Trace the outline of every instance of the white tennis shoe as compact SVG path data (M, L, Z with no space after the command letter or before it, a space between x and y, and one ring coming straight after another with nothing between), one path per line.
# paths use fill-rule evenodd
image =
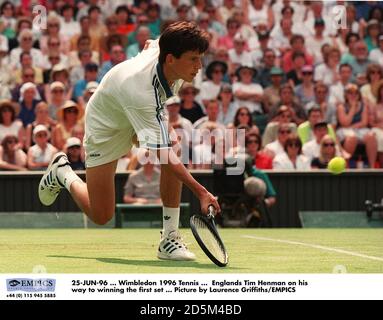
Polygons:
M178 231L178 229L169 233L167 237L163 237L163 232L161 232L161 240L159 245L157 257L160 259L166 260L187 261L191 261L196 259L196 256L190 251L188 249Z
M60 152L54 156L41 180L40 180L38 192L41 203L46 206L50 206L56 199L61 190L66 186L61 182L59 180L57 176L57 169L64 166L69 165L69 162L66 153Z

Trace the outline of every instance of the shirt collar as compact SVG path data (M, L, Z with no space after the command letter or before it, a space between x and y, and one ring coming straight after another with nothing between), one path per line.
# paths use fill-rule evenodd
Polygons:
M169 98L173 96L173 94L169 86L168 82L167 82L163 73L163 71L161 67L160 63L157 63L156 70L157 70L157 74L159 79L159 81L166 94L166 97Z

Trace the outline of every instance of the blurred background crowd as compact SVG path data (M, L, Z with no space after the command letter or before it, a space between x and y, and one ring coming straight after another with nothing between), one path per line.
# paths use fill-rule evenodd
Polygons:
M74 169L84 169L84 151L82 145L84 134L84 113L87 103L105 74L114 66L139 54L148 39L157 39L163 28L173 21L184 20L194 21L210 34L210 48L203 58L203 68L193 83L184 85L178 95L165 103L172 126L189 134L194 129L214 130L223 128L242 129L246 130L245 145L248 163L258 169L281 169L302 170L323 169L334 156L345 157L350 168L383 168L383 3L376 1L324 1L254 0L76 0L39 1L25 0L0 1L0 170L44 170L55 153L62 150L67 153ZM214 161L216 140L210 145L199 141L182 146L190 152L184 162L190 169L210 169ZM139 165L133 151L119 161L118 170L136 169ZM41 23L35 23L40 13L32 9L39 4L47 9L46 29L41 29ZM333 8L337 5L342 6L340 19L343 25L334 20Z

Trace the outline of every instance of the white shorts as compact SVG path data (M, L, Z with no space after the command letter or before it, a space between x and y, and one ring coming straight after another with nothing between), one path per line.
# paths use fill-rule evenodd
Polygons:
M84 144L86 155L86 167L89 168L98 166L112 162L127 154L133 145L133 138L136 134L140 147L151 149L169 148L171 146L168 131L168 122L166 116L162 113L158 112L152 108L137 108L129 107L123 108L116 106L113 108L105 108L88 104L85 117L85 133Z
M383 152L383 130L379 128L372 128L371 131L374 132L377 140L377 146L378 152Z
M359 140L357 141L363 141L365 135L369 133L370 131L370 129L366 128L357 128L359 129L351 128L341 128L336 131L336 135L337 135L340 141L344 141L346 137L355 137Z

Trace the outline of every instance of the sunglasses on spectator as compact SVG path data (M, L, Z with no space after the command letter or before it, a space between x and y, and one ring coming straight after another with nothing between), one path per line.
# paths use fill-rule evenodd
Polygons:
M78 112L77 108L67 108L69 109L65 109L64 112L69 113L74 113L78 114Z
M23 77L26 78L34 78L35 75L33 74L24 74Z
M54 89L56 90L51 90L53 91L51 92L56 94L57 92L57 94L62 93L64 93L64 90L58 89Z
M324 143L323 146L326 147L335 147L335 143Z
M25 37L21 39L24 41L32 41L32 37Z
M259 144L259 141L257 140L248 140L247 144Z
M290 143L286 145L289 147L299 148L299 144L297 143Z
M289 130L279 130L278 132L281 134L289 134L292 132Z
M250 116L250 114L245 112L241 112L240 111L239 116Z
M16 144L19 142L15 139L12 139L5 142L8 144Z
M347 91L347 94L356 95L358 94L358 91Z
M373 74L379 74L380 76L381 72L378 70L374 70L370 71L371 76Z

